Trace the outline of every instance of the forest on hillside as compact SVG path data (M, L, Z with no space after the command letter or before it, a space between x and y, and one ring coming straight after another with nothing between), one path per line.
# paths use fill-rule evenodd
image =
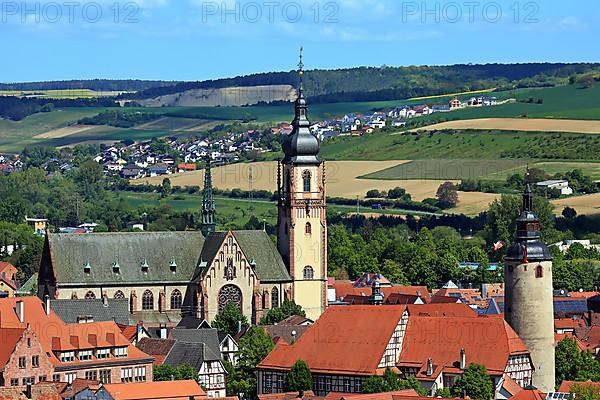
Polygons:
M600 64L579 63L575 64L555 63L528 63L526 64L501 64L436 66L380 67L363 67L329 70L308 70L305 75L305 86L307 95L312 103L362 101L390 100L493 88L510 89L517 87L534 87L553 86L564 83L572 76L600 70ZM237 86L278 85L289 84L298 86L298 74L294 71L255 74L224 79L193 82L181 82L173 85L152 88L132 94L122 94L121 98L144 99L196 89L219 88Z

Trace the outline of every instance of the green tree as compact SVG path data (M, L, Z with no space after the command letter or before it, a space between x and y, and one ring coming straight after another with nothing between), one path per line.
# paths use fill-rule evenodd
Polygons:
M175 367L170 365L162 364L164 365L158 365L153 367L153 380L156 381L182 380L197 380L198 376L198 371L190 365L184 364Z
M577 215L577 211L573 208L569 207L565 207L562 212L562 216L568 219L574 219Z
M306 316L305 312L300 305L297 305L294 300L285 299L282 304L278 307L270 309L265 316L264 315L259 324L264 325L268 325L278 323L284 319L294 315L305 317Z
M308 366L305 361L301 360L297 360L294 364L289 372L286 377L286 386L289 391L299 391L299 397L302 398L304 391L312 389L312 375L310 370Z
M397 374L396 374L388 367L384 372L383 376L373 376L368 378L363 385L363 393L379 393L402 390L413 389L421 396L426 396L427 392L416 378L412 377L404 380L399 378Z
M404 198L402 197L406 195L406 190L403 188L399 187L395 187L395 188L389 190L387 194L387 197L390 199L399 199Z
M491 379L487 372L485 366L477 364L470 364L464 371L462 375L457 378L455 384L452 388L452 395L459 397L466 395L475 400L491 400L493 397L494 391Z
M273 341L266 333L264 329L260 327L252 327L242 338L239 343L238 363L232 374L228 375L227 384L228 395L237 395L244 392L250 399L255 397L256 384L255 371L256 367L271 351L274 347Z
M170 195L172 191L171 182L169 178L165 178L162 180L161 191L161 198L165 198L169 196Z
M95 162L90 160L83 163L76 170L74 174L74 182L76 183L79 194L80 193L84 200L88 201L93 199L97 199L103 196L104 192L104 176L102 166Z
M575 399L580 400L596 400L600 399L600 388L596 386L583 383L576 383L571 386L570 394L573 394Z
M440 185L437 191L436 196L439 208L451 208L456 206L458 202L458 190L456 186L453 182L445 182Z
M600 362L597 361L589 351L580 351L578 346L575 340L567 337L558 343L555 350L555 369L556 383L559 384L564 380L577 381L585 381L587 380L600 381Z
M235 368L233 365L226 361L225 360L224 365L227 373L226 386L226 390L227 396L237 396L241 393L250 393L253 391L255 382L252 375L249 375L240 369Z
M212 324L213 327L222 332L225 332L233 335L237 334L239 330L239 326L248 326L248 320L242 313L238 306L233 302L229 302L222 311L221 313L217 314Z

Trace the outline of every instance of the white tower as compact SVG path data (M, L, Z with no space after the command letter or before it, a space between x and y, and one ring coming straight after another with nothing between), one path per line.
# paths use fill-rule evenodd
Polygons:
M293 131L284 138L282 146L285 156L278 166L278 248L287 266L293 281L292 297L295 302L303 307L308 318L315 320L324 312L326 306L327 276L327 239L325 185L325 165L319 158L320 141L309 131L310 123L307 117L308 107L304 96L302 79L303 75L302 52L301 48L299 68L300 81L297 99L295 103L295 117L292 123Z
M523 209L516 222L517 226L515 243L510 246L505 261L505 319L517 333L530 350L534 368L532 376L532 385L541 391L546 393L554 391L555 374L554 324L553 301L552 266L552 257L547 246L541 241L540 228L540 222L537 216L533 213L532 204L533 195L528 184L523 195Z

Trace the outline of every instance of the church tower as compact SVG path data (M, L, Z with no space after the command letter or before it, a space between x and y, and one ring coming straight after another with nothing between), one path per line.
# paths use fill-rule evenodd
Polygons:
M216 224L215 219L215 215L216 213L214 200L212 186L212 179L211 172L210 157L207 155L206 162L204 181L203 198L201 214L202 218L201 227L202 234L206 237L210 232L214 232Z
M309 131L310 123L307 116L308 107L304 96L303 77L302 48L300 52L299 74L300 80L297 99L295 103L295 117L292 123L293 131L283 139L282 146L285 158L278 164L278 229L277 233L278 249L286 264L293 281L292 299L303 307L308 318L315 320L324 312L326 306L327 276L327 240L325 178L325 164L319 158L320 141Z
M516 222L516 240L509 248L505 260L505 318L530 350L533 366L532 385L541 391L546 393L554 391L555 379L554 321L553 306L552 257L548 248L541 240L539 219L532 211L533 196L530 185L527 184L523 197L522 211Z

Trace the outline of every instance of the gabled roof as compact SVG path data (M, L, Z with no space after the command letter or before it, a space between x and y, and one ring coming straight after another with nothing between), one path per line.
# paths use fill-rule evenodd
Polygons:
M137 343L137 348L149 355L153 356L155 360L155 364L162 365L167 355L168 355L175 343L175 340L169 339L143 338Z
M368 306L359 305L349 306L330 307L321 316L300 338L295 344L291 345L281 343L259 364L258 369L268 369L289 370L298 359L302 359L306 362L313 373L351 373L357 375L371 375L375 374L386 347L406 307L393 305L381 306Z
M10 358L25 329L23 328L0 328L0 336L2 339L2 344L0 347L0 370L2 370Z
M240 245L241 249L250 261L254 260L256 264L255 271L261 282L268 282L291 281L291 278L280 254L277 249L275 244L264 230L242 230L240 231L233 231L234 236Z
M521 391L511 398L511 400L546 400L546 394L541 392L537 389L529 390L526 389Z
M183 380L181 381L159 381L139 383L104 384L102 389L109 393L114 400L139 400L185 398L188 399L194 396L206 396L206 394L195 380Z
M217 329L212 328L210 329L174 329L170 332L172 337L177 343L181 342L197 344L204 344L203 354L202 356L204 360L208 360L212 361L220 359L220 350L218 333Z
M407 306L408 311L411 316L449 317L447 316L459 317L472 317L477 316L477 313L467 305L463 303L445 303L435 304L429 303L431 304L411 304Z
M78 317L83 316L92 316L94 321L113 321L118 324L129 325L129 301L126 299L112 299L107 299L107 306L104 306L103 299L50 299L51 308L65 323L78 323Z
M529 354L528 349L508 324L501 317L427 317L410 315L402 350L399 365L426 365L428 358L432 359L434 365L455 368L459 365L461 349L465 350L467 364L476 363L486 366L490 373L503 374L510 355Z
M261 230L242 230L238 231L232 231L233 235L240 246L240 250L244 253L249 262L255 262L255 272L261 282L290 282L291 278L283 261L275 245L267 233ZM228 232L212 232L207 236L201 256L202 261L209 262L215 258Z
M163 364L174 366L184 365L184 364L192 366L197 370L199 370L205 361L219 361L221 358L213 352L203 343L193 343L177 341L175 343L165 358Z
M189 282L198 264L204 239L200 232L188 231L184 232L141 232L93 233L85 235L61 234L47 234L47 242L55 272L59 284L75 284L104 282L127 283L138 284L142 282ZM143 272L141 266L145 260L148 264L148 273ZM89 262L90 266L89 272L84 272L84 265ZM175 272L169 267L173 260L176 264ZM118 263L118 274L114 272L113 263Z

